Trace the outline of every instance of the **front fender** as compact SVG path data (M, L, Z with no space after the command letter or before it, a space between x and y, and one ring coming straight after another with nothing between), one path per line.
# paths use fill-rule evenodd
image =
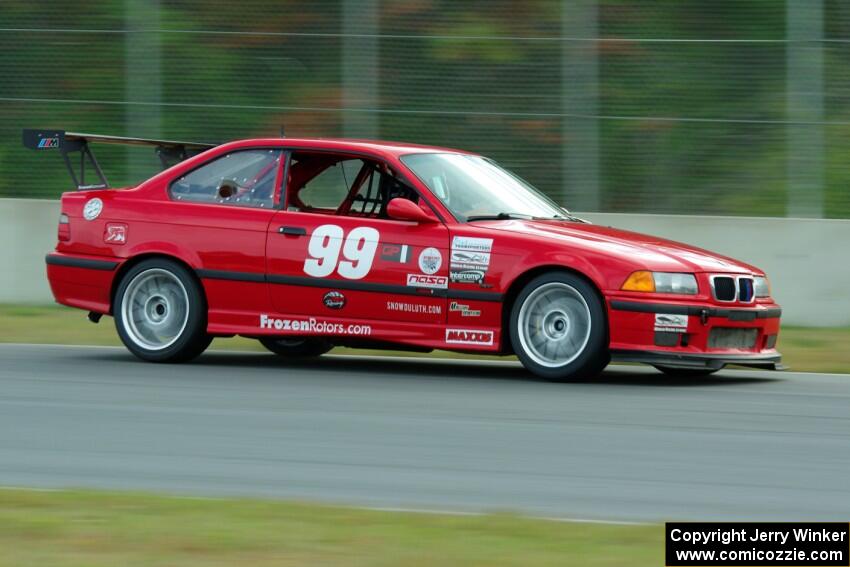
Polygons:
M503 275L503 289L508 290L520 277L531 271L536 271L547 268L556 269L561 268L576 272L587 278L601 291L615 290L619 288L631 272L638 269L634 264L628 264L617 259L577 250L552 250L528 255L512 265Z

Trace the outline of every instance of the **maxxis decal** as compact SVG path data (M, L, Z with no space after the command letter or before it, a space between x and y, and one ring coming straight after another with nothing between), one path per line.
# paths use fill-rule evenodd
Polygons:
M492 346L494 342L494 332L485 330L457 329L448 328L446 331L445 343L450 344L460 344L475 345Z

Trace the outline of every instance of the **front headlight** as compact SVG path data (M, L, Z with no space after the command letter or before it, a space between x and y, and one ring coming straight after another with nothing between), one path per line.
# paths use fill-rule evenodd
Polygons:
M768 280L766 276L754 276L754 289L755 297L759 298L763 298L770 297L770 285Z
M631 274L620 289L626 291L634 291L696 295L698 291L696 279L693 274L685 273L651 272L647 271L638 271Z

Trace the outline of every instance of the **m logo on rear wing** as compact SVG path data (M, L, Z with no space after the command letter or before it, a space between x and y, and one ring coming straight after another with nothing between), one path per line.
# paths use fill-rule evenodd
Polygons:
M128 145L140 145L154 147L164 170L188 158L218 145L213 143L186 142L77 133L59 130L26 129L22 130L22 141L24 146L33 150L44 150L59 149L75 187L79 190L108 188L109 184L94 155L89 147L89 143L98 143ZM86 183L86 169L92 170L97 177L97 183ZM80 152L77 169L72 163L70 156L71 152Z

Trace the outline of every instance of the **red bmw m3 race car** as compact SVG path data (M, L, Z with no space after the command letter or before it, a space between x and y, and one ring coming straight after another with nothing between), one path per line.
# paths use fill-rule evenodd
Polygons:
M111 314L122 342L140 359L159 362L187 361L202 353L214 337L249 336L280 356L318 356L337 345L427 352L434 349L496 355L515 354L532 373L550 379L594 376L612 360L648 363L670 373L704 374L732 364L775 369L781 360L775 348L781 311L772 298L766 274L751 265L684 244L591 224L574 216L514 174L485 157L458 150L389 142L278 138L242 140L218 145L79 134L53 130L24 130L23 141L28 148L61 153L78 190L62 194L57 248L46 257L47 273L56 302L89 311L91 321ZM143 144L154 147L165 170L134 187L111 190L90 148L93 143Z

